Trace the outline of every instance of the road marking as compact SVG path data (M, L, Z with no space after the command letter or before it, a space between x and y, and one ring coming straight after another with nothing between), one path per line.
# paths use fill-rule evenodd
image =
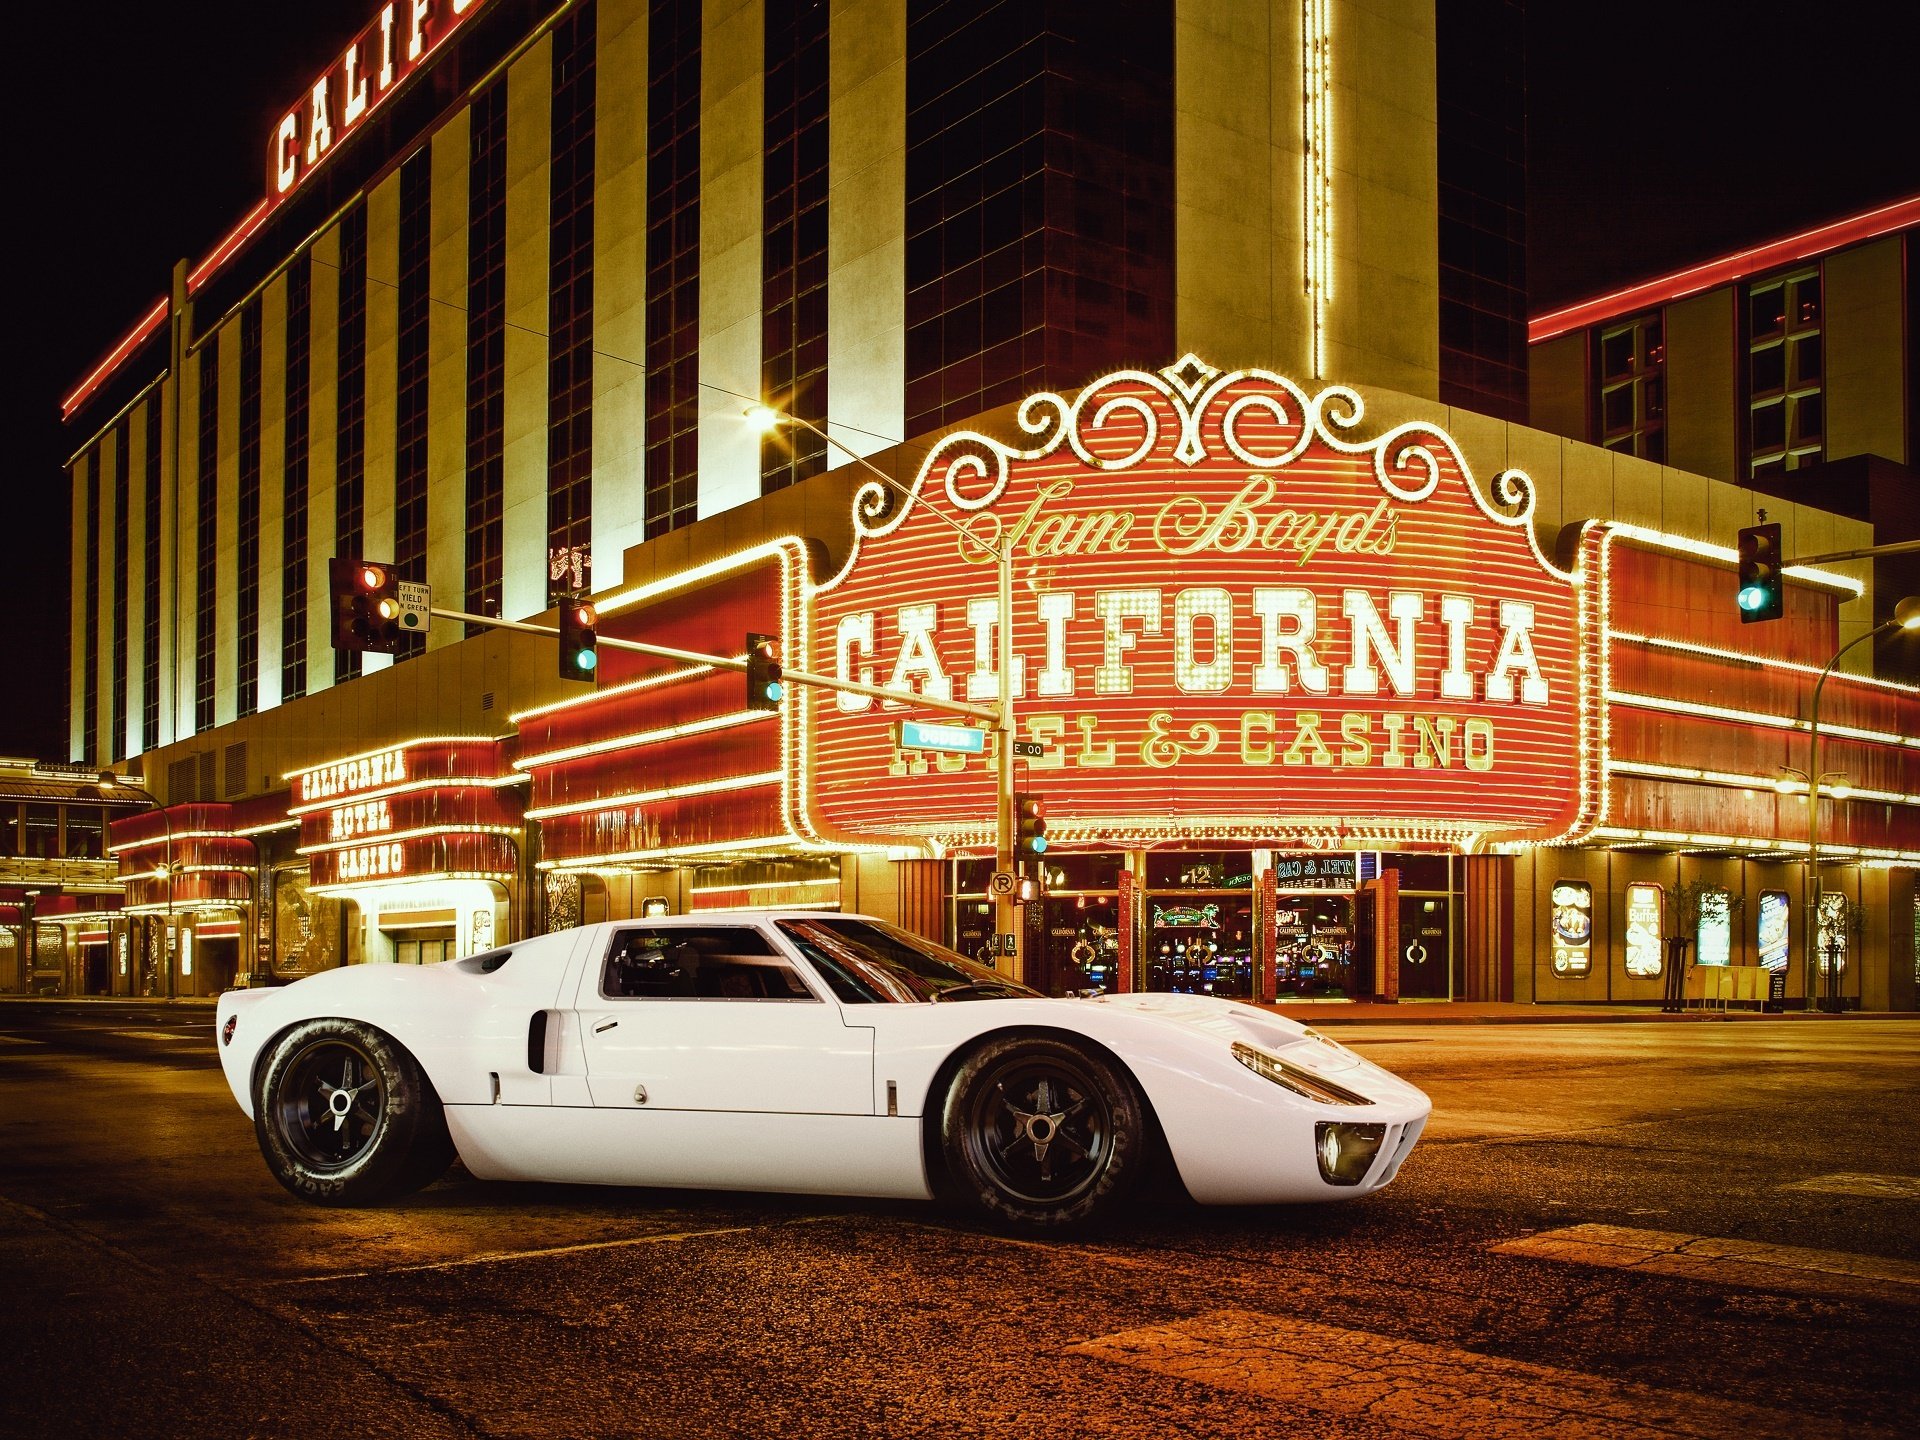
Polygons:
M447 1270L500 1263L739 1234L766 1228L762 1226L741 1226L694 1231L672 1232L518 1251L490 1252L452 1260L357 1271L301 1276L265 1282L268 1288L328 1283L355 1279ZM791 1224L816 1223L829 1219L845 1217L809 1216L786 1222Z
M1723 1285L1920 1307L1920 1264L1852 1253L1585 1223L1490 1246L1493 1252L1565 1263L1631 1270Z
M113 1030L105 1033L116 1037L193 1043L197 1045L203 1043L201 1037L156 1030Z
M1732 1434L1747 1440L1864 1440L1892 1433L1773 1411L1687 1392L1667 1390L1526 1362L1248 1311L1221 1310L1185 1321L1105 1335L1067 1348L1068 1352L1190 1381L1260 1395L1319 1413L1364 1421L1367 1433L1492 1440L1538 1440L1538 1436L1605 1436L1609 1440L1716 1440Z
M1777 1188L1784 1190L1896 1199L1920 1199L1920 1176L1836 1173L1784 1184Z
M0 1044L15 1045L35 1045L45 1043L36 1037L18 1036L14 1035L0 1034Z

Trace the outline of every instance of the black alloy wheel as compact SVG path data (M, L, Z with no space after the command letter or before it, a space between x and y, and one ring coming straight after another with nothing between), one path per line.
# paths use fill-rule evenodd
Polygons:
M989 1217L1028 1229L1052 1229L1088 1223L1107 1213L1141 1168L1145 1107L1131 1078L1105 1055L1063 1036L1009 1036L986 1044L964 1063L950 1088L943 1117L943 1150L961 1193Z
M274 1041L265 1057L255 1097L255 1128L259 1145L275 1178L294 1195L322 1204L351 1205L372 1203L421 1188L443 1174L455 1155L440 1100L415 1059L384 1032L359 1022L319 1018L298 1024Z
M317 1172L338 1172L360 1157L374 1141L386 1112L386 1087L378 1067L362 1047L345 1038L315 1040L293 1056L273 1097L279 1131L300 1161Z

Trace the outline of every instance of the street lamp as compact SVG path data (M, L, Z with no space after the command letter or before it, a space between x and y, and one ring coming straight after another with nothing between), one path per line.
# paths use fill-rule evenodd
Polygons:
M1005 543L991 544L938 509L931 512L970 545L993 559L997 566L998 620L998 702L994 727L999 733L996 845L996 871L1009 872L1015 868L1014 841L1014 744L1016 733L1013 699L1012 603L1012 553ZM833 447L910 501L914 492L822 428L802 418L758 402L742 412L747 423L764 434L774 432L782 423L799 427ZM1001 935L1019 934L1018 901L1010 896L996 896L996 932Z
M1808 845L1803 940L1805 959L1806 1008L1814 1009L1814 987L1816 982L1821 889L1818 869L1820 828L1819 784L1831 777L1820 771L1819 707L1823 686L1841 659L1855 647L1892 631L1920 631L1920 596L1910 596L1896 603L1892 617L1840 647L1820 673L1812 691L1809 720L1810 752L1807 770L1792 772L1802 778L1817 776L1819 781L1808 780ZM1847 794L1837 787L1831 791L1840 800Z
M98 772L97 788L104 798L113 791L127 791L144 798L159 814L165 828L165 872L167 888L167 928L168 945L172 942L174 896L173 830L168 812L149 791L122 778L109 769ZM164 945L163 952L166 956L167 999L174 998L175 981L173 955Z

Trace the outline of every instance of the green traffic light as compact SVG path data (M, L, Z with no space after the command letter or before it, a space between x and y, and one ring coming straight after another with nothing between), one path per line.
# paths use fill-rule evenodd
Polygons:
M597 667L597 652L592 649L582 649L576 654L575 663L577 669L591 671Z
M1769 592L1767 588L1759 585L1749 585L1738 591L1737 602L1741 609L1750 612L1760 610L1768 604Z

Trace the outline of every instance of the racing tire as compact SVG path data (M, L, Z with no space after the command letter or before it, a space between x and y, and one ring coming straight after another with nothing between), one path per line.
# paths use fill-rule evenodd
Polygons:
M1145 1103L1131 1077L1106 1054L1066 1038L1048 1035L1011 1035L987 1042L967 1057L953 1077L942 1111L941 1145L953 1194L991 1221L1025 1231L1057 1231L1092 1225L1111 1216L1144 1167L1149 1126Z
M261 1071L255 1098L255 1127L259 1146L275 1178L295 1196L314 1203L339 1206L368 1205L416 1191L443 1175L455 1156L440 1100L413 1056L375 1027L344 1019L317 1019L298 1024L276 1040Z

